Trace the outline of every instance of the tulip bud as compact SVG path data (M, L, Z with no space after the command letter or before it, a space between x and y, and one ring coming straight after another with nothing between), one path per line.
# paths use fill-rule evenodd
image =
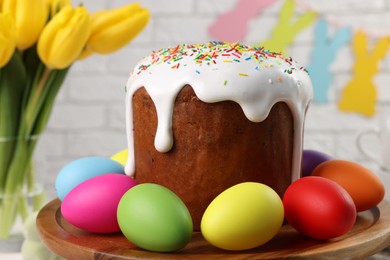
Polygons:
M23 50L28 48L32 46L37 40L44 26L47 21L47 9L45 0L2 0L2 12L10 12L15 22L17 39L16 37L16 45L18 49Z
M15 25L10 13L0 13L0 68L6 65L11 58L14 52L16 44L16 32Z
M91 16L92 22L92 32L87 44L86 49L100 54L106 54L111 53L121 48L131 41L137 34L141 32L148 22L150 15L149 11L136 3L134 3L123 7L107 11L100 11Z
M42 32L38 42L37 49L39 57L49 68L56 69L62 69L68 67L80 54L91 32L90 16L89 15L86 8L81 6L74 8L66 6L50 20Z
M58 13L61 9L67 6L72 6L70 0L47 0L48 8L50 16L50 17L54 17L54 15Z

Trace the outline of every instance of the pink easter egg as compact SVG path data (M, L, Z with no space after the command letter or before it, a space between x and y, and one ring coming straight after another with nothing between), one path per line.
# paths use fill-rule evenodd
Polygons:
M94 177L80 184L70 191L62 202L61 208L61 212L63 216L68 222L77 227L86 231L98 233L110 233L119 232L120 230L117 220L117 208L120 200L124 194L131 188L137 184L137 181L128 176L119 174L111 174L111 173Z

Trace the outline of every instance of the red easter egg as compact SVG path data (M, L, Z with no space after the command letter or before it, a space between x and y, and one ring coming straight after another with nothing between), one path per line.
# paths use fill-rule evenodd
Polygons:
M325 240L333 238L344 234L351 229L355 222L356 218L356 209L353 201L350 195L340 185L335 182L325 178L314 176L309 176L297 180L290 185L286 191L283 198L283 203L285 211L285 217L290 225L302 234L313 238Z

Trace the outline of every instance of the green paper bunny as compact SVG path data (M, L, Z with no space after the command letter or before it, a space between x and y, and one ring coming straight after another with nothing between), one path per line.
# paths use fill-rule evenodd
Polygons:
M269 49L275 52L279 52L284 53L286 49L293 41L296 36L300 31L308 26L314 22L316 15L316 13L312 11L307 12L301 15L294 21L293 17L295 13L296 5L295 1L291 0L286 0L281 8L279 21L273 30L270 38L264 42L259 45L263 46L265 49Z

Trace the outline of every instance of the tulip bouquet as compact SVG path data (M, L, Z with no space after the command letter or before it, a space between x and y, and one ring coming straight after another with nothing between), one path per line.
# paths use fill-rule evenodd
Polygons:
M74 8L69 0L0 0L0 238L7 238L17 216L25 217L26 201L19 195L34 188L35 182L32 160L35 146L39 137L45 128L58 92L65 79L72 64L93 54L106 54L114 52L129 43L147 24L150 14L146 9L135 3L111 10L103 10L90 15L86 8L81 5Z

